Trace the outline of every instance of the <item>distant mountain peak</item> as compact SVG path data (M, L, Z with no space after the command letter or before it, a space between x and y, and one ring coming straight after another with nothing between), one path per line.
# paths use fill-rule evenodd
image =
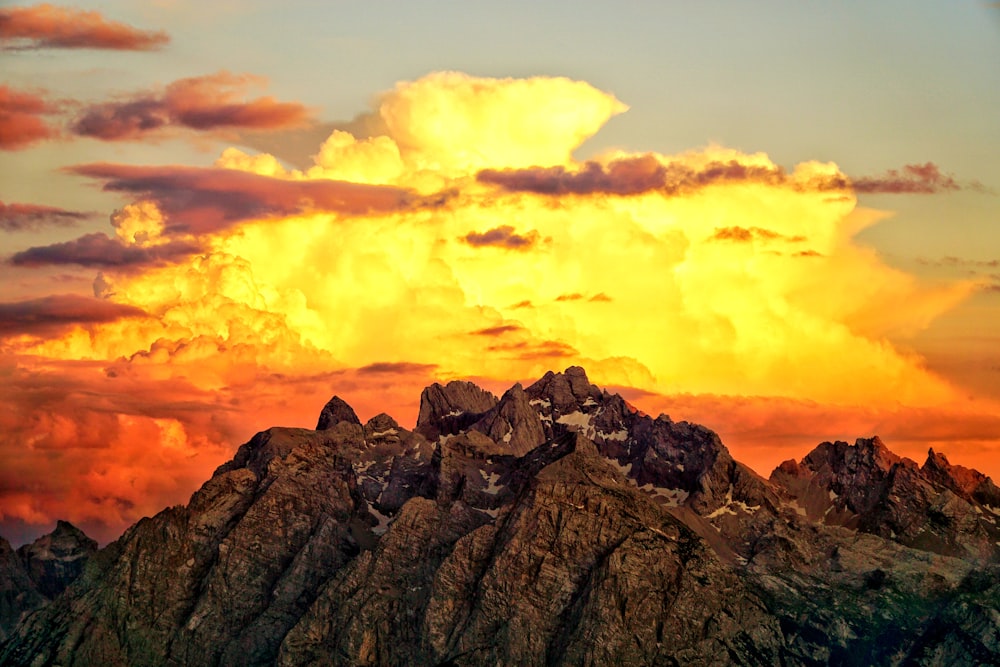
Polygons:
M842 525L890 538L903 544L947 555L989 559L1000 558L1000 529L992 508L1000 506L1000 496L991 480L977 471L950 465L945 457L931 450L922 468L910 459L897 456L877 437L859 438L853 446L841 441L822 443L799 462L785 461L771 474L770 481L792 499L798 509L811 519L832 525Z
M360 425L361 423L352 407L346 402L338 396L333 396L323 408L319 417L315 431L324 430L331 428L341 422L345 421L354 424Z

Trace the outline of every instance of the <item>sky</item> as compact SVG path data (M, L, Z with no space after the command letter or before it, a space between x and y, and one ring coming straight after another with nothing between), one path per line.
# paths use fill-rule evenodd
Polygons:
M1000 479L1000 122L1000 4L988 2L511 2L111 1L66 5L0 3L0 534L16 545L68 519L105 543L139 518L182 502L254 433L273 425L312 427L323 404L336 393L365 419L383 411L412 428L423 386L468 378L495 392L575 364L644 411L705 424L760 475L826 441L879 435L893 451L922 463L929 448Z

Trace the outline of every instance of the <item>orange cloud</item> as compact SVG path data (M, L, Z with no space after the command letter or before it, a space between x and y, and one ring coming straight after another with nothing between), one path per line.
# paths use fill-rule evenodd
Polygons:
M70 226L93 216L89 213L42 205L22 203L12 203L6 204L0 200L0 230L11 232L32 231L37 230L45 226Z
M71 126L73 134L109 141L140 139L172 127L179 127L200 131L241 129L246 130L273 130L300 127L310 122L310 113L304 105L293 102L280 102L271 97L261 97L244 102L245 91L252 85L260 85L263 79L246 74L236 75L224 71L211 75L182 79L169 84L162 93L145 92L120 101L92 105L84 109Z
M43 117L54 112L55 108L38 95L15 90L6 85L0 85L0 150L19 150L45 139L52 138L58 135L58 131L47 123Z
M351 368L311 374L252 373L230 385L209 391L181 377L166 377L153 365L121 359L114 362L48 361L41 365L29 358L0 353L0 400L8 409L0 412L0 456L6 463L0 469L0 533L9 538L18 535L32 538L58 517L67 518L104 543L118 537L124 527L169 505L186 502L192 492L235 452L235 447L266 425L313 427L323 404L334 392L346 398L364 421L385 409L404 423L415 423L420 389L436 380L421 366L376 372Z
M123 23L107 20L98 12L58 7L47 4L25 7L13 7L0 9L0 42L10 48L82 48L143 51L161 48L169 42L167 34L161 31L147 31L138 29Z

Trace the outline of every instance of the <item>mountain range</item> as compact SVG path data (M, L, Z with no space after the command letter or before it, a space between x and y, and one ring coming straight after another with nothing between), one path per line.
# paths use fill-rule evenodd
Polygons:
M623 399L591 384L582 368L572 367L496 396L466 381L432 385L423 391L416 426L410 431L384 413L362 423L349 405L336 396L324 406L315 429L273 427L254 436L193 495L189 503L141 520L103 550L69 523L17 551L0 539L0 664L8 665L746 665L1000 665L1000 490L990 479L931 450L922 465L892 453L877 437L821 444L799 461L785 461L766 480L733 458L715 433L703 426L644 414Z

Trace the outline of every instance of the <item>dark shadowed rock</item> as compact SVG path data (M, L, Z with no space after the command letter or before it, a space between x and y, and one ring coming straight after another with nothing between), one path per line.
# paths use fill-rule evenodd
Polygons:
M6 640L23 615L45 604L46 598L37 589L34 583L29 577L19 557L6 540L0 537L0 645Z
M462 381L453 381L443 386L435 382L421 392L419 413L415 430L423 435L429 440L436 440L439 436L454 434L466 429L497 404L497 397L470 382Z
M97 542L68 522L59 520L54 531L37 539L31 544L20 547L17 552L29 576L42 594L51 599L59 594L80 575L89 559L97 550Z
M689 664L737 661L746 664L778 664L781 642L780 629L742 588L738 578L717 563L695 536L633 488L623 484L589 441L577 434L559 459L537 471L499 523L479 521L459 503L446 510L439 504L421 500L410 501L376 550L366 553L323 591L313 608L289 634L280 655L280 665L307 665L335 655L346 664L401 665ZM704 636L706 624L716 624L717 636Z
M333 396L328 402L322 410L315 430L325 430L331 428L341 422L346 422L359 425L362 424L351 406L337 396Z

